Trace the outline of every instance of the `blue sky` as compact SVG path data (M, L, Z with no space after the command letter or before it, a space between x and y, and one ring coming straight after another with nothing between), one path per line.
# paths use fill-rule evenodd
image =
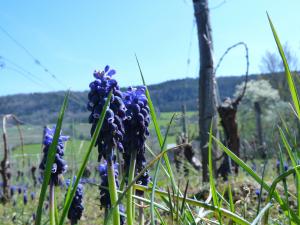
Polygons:
M23 1L11 0L0 2L0 26L6 30L11 36L21 44L51 72L44 72L43 68L34 63L34 59L8 37L0 30L0 64L5 65L0 71L1 82L0 95L70 89L75 90L88 90L88 85L93 78L92 74L94 69L102 69L107 63L117 70L117 78L121 86L137 85L142 84L134 56L134 52L138 55L147 83L151 84L173 79L198 76L198 64L199 58L196 31L196 27L193 28L194 18L192 0L153 0L149 1L137 0L118 0L106 1L102 0L88 1L71 0L57 1ZM268 11L273 20L282 42L288 42L294 52L300 52L300 19L299 14L300 2L296 0L227 0L221 7L211 10L211 17L214 45L214 56L216 61L230 45L240 41L248 43L250 58L250 73L258 73L261 59L266 50L276 51L276 47L267 20L266 11ZM217 76L236 75L241 75L245 71L244 50L240 48L232 51L225 60L218 72ZM220 4L223 0L210 0L211 9ZM190 65L186 64L190 57ZM54 74L54 79L50 73Z

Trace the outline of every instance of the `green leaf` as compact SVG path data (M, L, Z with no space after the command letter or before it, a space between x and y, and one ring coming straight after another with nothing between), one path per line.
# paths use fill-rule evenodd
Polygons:
M199 201L194 199L186 198L179 196L179 200L182 201L184 201L189 204L197 207L201 207L207 210L210 210L216 213L220 213L218 212L221 211L221 214L226 217L230 219L240 225L244 225L249 224L247 225L251 224L243 218L236 214L231 212L228 210L223 208L219 208L205 202ZM162 199L163 197L168 198L168 193L165 191L157 190L156 188L155 192L157 196L158 194ZM136 185L136 189L147 192L149 192L152 190L151 189L144 186L138 185ZM190 211L185 211L188 213L190 213Z
M162 147L164 147L163 143L163 139L161 131L159 125L156 115L156 113L147 87L141 68L137 57L136 55L136 59L140 73L142 80L146 90L146 95L148 102L148 103L150 110L151 118L153 122L155 130L159 143L161 150L161 151L166 150ZM163 155L164 159L171 181L173 187L176 187L176 183L174 177L169 160L168 156L167 155Z
M268 192L270 191L270 186L261 179L252 169L237 156L221 143L217 138L213 137L214 140L229 157L241 167L257 182ZM275 199L279 204L287 216L290 214L292 218L292 222L293 221L297 223L300 224L300 220L298 216L292 211L289 209L285 201L284 202L276 190L274 193L274 197Z
M278 50L282 59L285 71L285 72L289 87L293 102L298 118L300 118L300 108L299 99L296 87L291 73L289 67L288 63L286 58L281 44L279 38L277 34L274 26L269 15L267 14L268 18L271 29L276 43L278 48Z
M251 225L255 225L259 223L261 219L264 215L269 209L269 208L273 206L273 204L269 202L259 213L255 219L251 224Z
M286 149L291 160L293 167L296 167L297 165L297 163L291 148L288 142L284 133L280 127L278 127L279 129L280 135ZM297 169L296 172L296 178L297 192L297 196L298 212L298 216L300 216L300 173Z
M44 173L44 177L39 198L39 201L36 213L36 222L35 220L36 225L40 225L42 216L43 204L44 201L46 196L47 187L48 187L51 175L51 171L55 158L56 150L61 129L65 111L66 109L70 92L68 91L65 96L59 115L57 120L56 127L54 135L53 140L48 151L48 153L46 163L46 167Z
M108 96L104 106L103 108L95 130L93 135L88 149L85 155L79 171L78 171L74 185L73 185L71 193L67 196L64 208L63 207L63 212L59 222L59 225L63 225L69 209L71 205L72 201L77 189L77 187L86 167L87 164L92 150L96 143L96 141L98 137L102 127L105 116L107 109L108 109L112 94L112 90Z
M150 211L151 217L151 221L152 225L155 225L155 220L154 207L153 203L155 200L155 192L154 192L157 182L158 175L160 162L161 162L161 159L157 162L153 179L152 191L151 196ZM174 113L168 125L166 133L164 139L162 147L162 152L165 147L167 139L168 134L173 120L176 114L177 113Z
M213 173L212 156L212 130L213 122L211 122L210 130L209 135L208 152L209 174L209 178L210 186L212 193L213 201L213 205L218 208L220 208L219 200L218 197L214 180ZM219 211L218 219L220 224L222 225L222 218L221 211Z
M171 150L175 150L177 148L169 148L171 149L167 149L157 155L156 158L155 158L146 165L144 169L141 170L139 174L137 174L131 183L127 185L123 192L119 197L117 202L116 203L112 205L111 209L108 214L107 216L107 220L105 221L109 221L109 220L112 215L112 213L111 213L114 208L121 203L122 200L125 196L127 192L132 185L135 185L136 181L150 168L162 157L169 151ZM106 222L105 224L107 224Z

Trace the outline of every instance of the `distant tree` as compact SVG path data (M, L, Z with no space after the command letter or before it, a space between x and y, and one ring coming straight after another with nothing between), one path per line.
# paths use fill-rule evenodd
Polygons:
M291 113L288 103L284 101L280 98L279 91L271 86L270 82L266 80L250 80L247 85L247 89L244 97L240 105L238 113L238 119L240 124L242 125L241 130L241 137L251 141L256 134L255 113L254 106L255 102L258 102L261 108L261 120L262 130L265 132L261 135L264 137L270 137L272 140L272 134L274 130L274 126L280 122L279 114L283 117ZM242 89L244 84L239 84L236 89L235 96L238 96Z
M282 60L278 52L274 51L275 52L266 51L265 55L262 58L260 68L262 73L272 73L270 74L278 73L284 71L284 68ZM299 68L299 62L297 56L289 46L287 42L283 45L283 49L288 63L291 71L297 71Z
M207 144L209 139L209 135L208 135L212 121L214 126L213 133L215 135L217 130L215 126L217 125L217 119L216 96L216 85L214 73L214 65L212 52L213 48L212 32L209 13L208 0L193 0L194 11L198 33L198 38L200 58L199 85L199 132L202 161L203 170L202 171L202 178L203 182L208 182L208 149Z

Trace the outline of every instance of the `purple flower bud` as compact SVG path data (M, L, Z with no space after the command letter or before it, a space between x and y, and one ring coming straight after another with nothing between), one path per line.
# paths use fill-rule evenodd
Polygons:
M23 195L23 201L24 205L26 205L28 201L27 194L25 192Z
M68 136L64 136L60 134L59 136L58 143L56 147L56 151L55 160L52 166L51 173L51 178L55 185L58 185L59 181L58 176L66 172L67 166L66 162L63 158L64 154L64 142L66 142L69 138ZM52 143L55 131L55 126L51 129L45 127L44 134L44 139L43 144L44 142L44 148L43 150L44 154L41 162L39 168L43 171L45 170L46 166L47 157L49 148Z
M35 198L35 193L33 192L32 191L30 195L31 197L32 202Z

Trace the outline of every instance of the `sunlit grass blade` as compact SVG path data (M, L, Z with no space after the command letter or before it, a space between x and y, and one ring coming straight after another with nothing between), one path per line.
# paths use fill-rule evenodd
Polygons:
M159 212L157 209L158 208L155 208L155 212L157 216L159 219L159 220L162 225L166 225L168 224L164 221Z
M71 190L72 186L74 177L73 176L70 180L70 185L68 187L65 199L64 204L63 208L64 207L66 206L66 202L68 202L66 200L70 198L71 191L72 189Z
M63 225L69 209L71 205L72 201L77 189L77 187L87 165L91 152L95 145L103 123L107 109L108 109L112 94L112 92L110 92L105 103L98 121L97 124L96 128L93 135L88 149L85 155L84 154L84 159L81 165L80 169L77 174L76 179L71 192L66 200L61 217L59 223L59 225Z
M261 179L251 168L238 157L220 142L217 138L213 137L213 138L215 141L228 156L242 168L257 182L268 192L270 191L270 186ZM276 190L275 192L274 190L274 197L275 199L279 204L285 213L287 217L289 214L289 212L291 216L293 221L299 224L300 224L300 218L289 208L288 207L285 201L284 202Z
M150 200L140 196L134 195L132 195L134 199L141 201L145 203L150 204ZM156 209L157 208L158 208L165 211L166 212L170 212L170 209L166 207L161 204L155 202L154 204ZM138 185L134 184L136 185L133 185L135 189L143 191L146 190L144 186ZM90 184L98 187L102 189L108 190L110 189L106 186L103 186L93 183ZM120 196L123 192L124 191L117 190L117 191Z
M106 222L103 224L107 224L112 215L112 213L111 213L114 208L121 203L122 200L125 196L127 192L132 185L135 185L136 181L150 168L162 157L169 151L177 149L177 147L175 147L173 148L167 149L163 151L160 153L144 167L145 168L141 170L139 174L136 175L132 182L128 184L126 188L124 189L123 193L119 196L118 201L114 204L112 205L111 209L108 214ZM140 189L141 191L145 190L149 190L146 188L144 189Z
M189 181L188 179L185 189L183 199L180 211L181 214L183 214L185 203L185 201L187 197L187 193L189 185Z
M292 166L295 167L297 166L297 162L290 146L288 142L284 133L280 127L278 127L282 141L283 141L285 148L287 151L292 163ZM298 213L299 218L300 216L300 172L296 170L296 176L297 194L297 199Z
M231 212L235 213L235 205L233 201L233 197L232 192L231 185L232 184L228 183L228 194L229 198L230 210ZM231 224L234 225L234 223Z
M236 223L241 225L250 224L250 223L240 216L228 210L223 208L219 208L205 202L204 202L189 198L184 198L180 196L179 197L179 201L184 201L190 205L197 207L201 207L207 210L210 210L214 212L215 213L219 213L217 212L221 211L222 216L226 217L236 222ZM168 198L168 194L166 191L156 190L155 189L156 195L158 195L162 198ZM138 185L136 185L136 189L139 190L146 192L150 192L152 190L151 189L144 186ZM186 212L189 213L191 212L187 210ZM166 204L168 201L167 199ZM193 218L190 219L193 220Z
M154 157L156 157L156 155L150 147L146 144L145 146L147 151ZM163 164L160 165L163 170L165 175L169 178L170 178L170 177L167 170Z
M42 213L43 207L43 203L45 199L48 185L50 180L52 166L55 159L56 150L60 133L64 116L65 111L67 106L69 94L71 93L67 92L67 94L66 94L57 120L56 127L54 135L53 140L48 151L48 153L46 163L46 167L44 173L44 177L43 181L39 198L39 201L36 213L36 219L35 223L36 225L40 225L41 223Z
M273 204L269 202L262 210L260 210L259 214L257 216L251 224L251 225L255 225L259 223L264 215L269 209L270 208L274 205Z
M228 206L230 206L229 202L224 198L224 197L226 190L227 189L224 189L222 194L220 193L216 190L217 195L220 200L219 201L219 206L221 207L223 203L223 202Z
M176 214L176 221L178 224L179 220L179 199L180 193L179 192L180 184L179 181L177 187L178 185L178 187L176 195L176 211L177 209Z
M282 59L285 71L285 72L289 87L292 98L296 113L297 113L299 119L300 115L300 106L299 99L296 87L294 81L294 80L290 71L288 63L284 52L278 36L277 34L274 26L269 15L267 14L270 26L279 52Z
M153 203L155 200L155 192L154 192L156 185L158 176L159 168L161 160L161 159L157 162L154 174L153 181L151 197L150 209L151 219L151 223L154 225L155 223L155 215ZM164 149L166 144L166 143L170 128L174 118L175 118L176 113L174 113L168 125L167 129L163 142L162 149Z
M57 206L57 202L56 195L55 195L54 196L54 202L55 216L55 224L58 224L59 222L59 215ZM55 193L54 191L54 195Z
M209 178L210 186L212 193L213 201L213 205L218 208L220 208L219 200L218 197L215 184L213 171L212 154L212 130L213 122L211 122L209 135L208 152L208 160L209 166L208 164L209 174ZM222 224L222 220L221 213L219 210L218 217L219 223Z
M296 172L296 171L300 171L300 165L299 165L295 167L286 171L278 176L278 177L275 178L270 187L268 194L267 201L271 201L269 200L273 197L277 184L290 175Z
M164 147L163 143L163 139L161 131L159 125L154 107L151 99L150 94L148 89L142 72L137 56L136 55L136 59L140 73L143 83L146 89L146 95L148 102L148 103L150 110L151 118L153 122L155 130L159 143L162 152L164 150L163 147ZM176 185L174 177L171 166L169 160L168 155L164 155L164 160L170 177L171 181L173 187L176 187Z
M55 205L55 190L54 183L51 179L50 181L49 190L50 195L49 198L50 196L49 204L50 214L49 212L50 220L50 225L54 225L56 224L55 221L55 210L56 212Z
M172 199L171 194L168 186L167 190L168 196L168 205L170 209L170 212L172 224L174 222L174 218L173 205L173 197Z
M282 182L283 182L284 190L285 197L288 207L290 207L289 203L288 192L287 184L286 179L283 179ZM284 173L284 161L282 151L280 146L279 145L280 155L280 174ZM288 220L289 218L289 224L291 224L290 217L289 215Z

